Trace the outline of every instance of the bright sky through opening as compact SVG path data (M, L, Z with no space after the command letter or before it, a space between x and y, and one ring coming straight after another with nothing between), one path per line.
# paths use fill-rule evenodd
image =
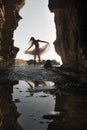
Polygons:
M59 57L55 51L53 44L54 40L55 42L56 37L56 33L54 19L54 14L50 12L49 8L48 7L48 0L26 0L26 2L24 6L20 11L21 12L19 12L23 19L21 20L20 20L18 28L15 30L14 37L14 44L15 46L20 48L19 54L18 52L16 59L17 58L27 60L34 58L32 57L34 56L24 54L24 52L29 46L29 42L28 44L30 37L34 36L32 37L36 37L34 38L42 40L44 41L48 41L49 42L51 46L50 50L43 55L42 54L41 59L46 59L44 60L51 59L49 60L55 59L60 62L61 60L60 55Z

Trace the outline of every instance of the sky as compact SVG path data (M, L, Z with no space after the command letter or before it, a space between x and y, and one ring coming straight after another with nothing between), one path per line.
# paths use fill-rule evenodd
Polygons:
M56 54L53 43L55 41L56 37L56 32L54 20L54 14L51 12L50 11L48 7L48 0L26 0L26 2L22 9L21 9L19 13L22 18L23 19L19 21L18 26L14 33L14 44L15 46L20 48L20 51L18 53L16 58L25 59L23 60L28 60L33 58L33 56L25 54L24 55L24 51L29 47L29 41L32 36L36 38L34 39L39 39L44 41L48 41L50 43L50 47L49 51L45 53L45 54L41 56L41 59L46 59L44 60L51 59L49 60L55 59L60 62L61 60L60 56Z

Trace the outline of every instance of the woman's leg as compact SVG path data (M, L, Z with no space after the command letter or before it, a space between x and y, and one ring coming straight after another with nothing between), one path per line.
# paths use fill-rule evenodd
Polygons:
M36 62L36 55L34 55L34 65Z
M38 57L39 63L41 61L40 56L39 54Z

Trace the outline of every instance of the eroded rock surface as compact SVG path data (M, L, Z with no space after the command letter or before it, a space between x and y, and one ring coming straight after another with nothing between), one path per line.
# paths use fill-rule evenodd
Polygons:
M0 38L1 42L0 40L0 55L4 56L2 57L6 59L13 58L15 58L17 53L19 50L19 48L15 47L14 46L14 42L13 38L14 30L17 28L19 20L22 18L19 14L19 11L23 6L25 2L25 0L15 0L15 1L13 0L9 1L11 0L6 1L8 0L2 0L2 1L0 0L1 7L0 8L1 9L3 14L0 19L1 19L0 22L0 34L1 32L0 36L1 34Z
M78 0L49 0L49 8L53 13L54 11L55 17L54 21L55 19L56 31L56 35L57 37L55 42L54 43L56 51L62 58L63 64L67 66L71 66L76 67L76 66L81 68L82 67L87 67L87 43L86 45L87 39L86 37L87 29L86 27L87 21L85 18L87 17L86 9L87 5L87 3L86 1Z

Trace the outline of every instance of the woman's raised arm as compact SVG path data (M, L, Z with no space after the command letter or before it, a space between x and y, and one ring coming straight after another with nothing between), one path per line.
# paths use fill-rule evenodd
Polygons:
M49 42L40 40L37 41L39 42L48 43L49 45Z

